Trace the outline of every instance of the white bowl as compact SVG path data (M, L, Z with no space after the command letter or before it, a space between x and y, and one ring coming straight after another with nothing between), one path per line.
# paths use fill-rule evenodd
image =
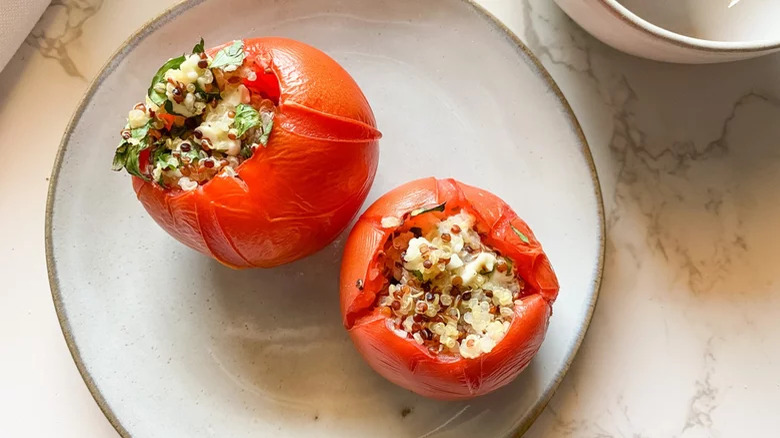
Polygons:
M741 60L774 52L780 49L780 26L776 26L776 19L780 14L780 2L759 0L662 0L554 0L577 23L603 42L624 52L655 60L682 63L709 63Z

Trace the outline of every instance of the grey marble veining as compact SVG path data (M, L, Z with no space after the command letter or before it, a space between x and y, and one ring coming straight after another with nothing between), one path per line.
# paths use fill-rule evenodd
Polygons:
M671 65L634 58L604 46L581 30L550 2L530 1L518 6L495 5L497 15L511 12L524 18L509 24L541 58L569 99L587 134L601 178L608 216L608 252L602 294L591 329L574 367L549 406L528 436L666 437L737 436L747 430L759 432L778 426L778 421L753 404L780 399L780 389L773 374L780 356L777 340L778 290L776 277L778 200L780 112L776 77L780 58L772 56L739 63L704 66Z
M53 0L35 27L27 38L25 42L38 50L43 57L52 59L57 61L62 69L67 75L87 79L74 61L71 55L72 48L71 43L83 36L83 26L85 22L99 12L104 0Z

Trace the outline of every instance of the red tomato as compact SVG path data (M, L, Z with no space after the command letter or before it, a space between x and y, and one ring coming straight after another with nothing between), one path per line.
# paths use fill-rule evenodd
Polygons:
M505 202L493 194L451 179L439 180L428 178L410 182L391 191L380 198L361 216L347 240L340 274L340 293L343 322L359 352L378 373L398 385L427 397L449 400L465 399L489 393L511 382L527 365L539 349L545 335L553 304L559 289L557 279L541 246L528 227ZM516 305L509 330L492 351L473 359L449 355L435 355L409 337L403 339L387 328L385 318L374 304L377 292L385 285L376 256L396 227L382 228L381 219L387 217L402 218L415 209L445 204L448 212L464 209L476 218L476 227L483 237L483 243L511 259L516 272L526 283L521 305Z
M245 66L252 66L258 77L257 81L245 82L250 90L274 101L278 105L268 145L260 148L238 167L239 178L214 178L193 191L167 190L134 176L133 185L139 200L157 223L179 241L233 268L270 267L294 261L320 250L344 230L362 204L373 182L378 162L378 141L380 137L371 108L355 81L341 66L323 52L297 41L279 38L244 39ZM223 45L207 51L213 56Z

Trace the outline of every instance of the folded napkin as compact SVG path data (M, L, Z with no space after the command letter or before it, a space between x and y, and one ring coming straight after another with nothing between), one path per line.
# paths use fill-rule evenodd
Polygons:
M0 0L0 70L2 70L23 42L45 10L51 0Z

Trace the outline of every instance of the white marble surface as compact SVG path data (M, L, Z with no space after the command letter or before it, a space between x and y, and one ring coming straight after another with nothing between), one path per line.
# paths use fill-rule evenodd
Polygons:
M483 4L518 34L542 60L569 99L587 135L602 180L608 223L607 259L601 296L590 330L574 365L546 410L526 436L535 437L697 437L776 436L780 427L780 379L775 371L780 367L780 236L774 229L780 214L780 71L780 55L727 65L687 66L660 64L623 55L595 41L566 18L549 0L482 0ZM113 51L133 30L175 1L55 0L33 33L0 75L0 162L7 163L0 175L0 340L0 436L117 437L86 389L69 355L50 299L43 249L44 208L49 174L62 131L86 86Z

